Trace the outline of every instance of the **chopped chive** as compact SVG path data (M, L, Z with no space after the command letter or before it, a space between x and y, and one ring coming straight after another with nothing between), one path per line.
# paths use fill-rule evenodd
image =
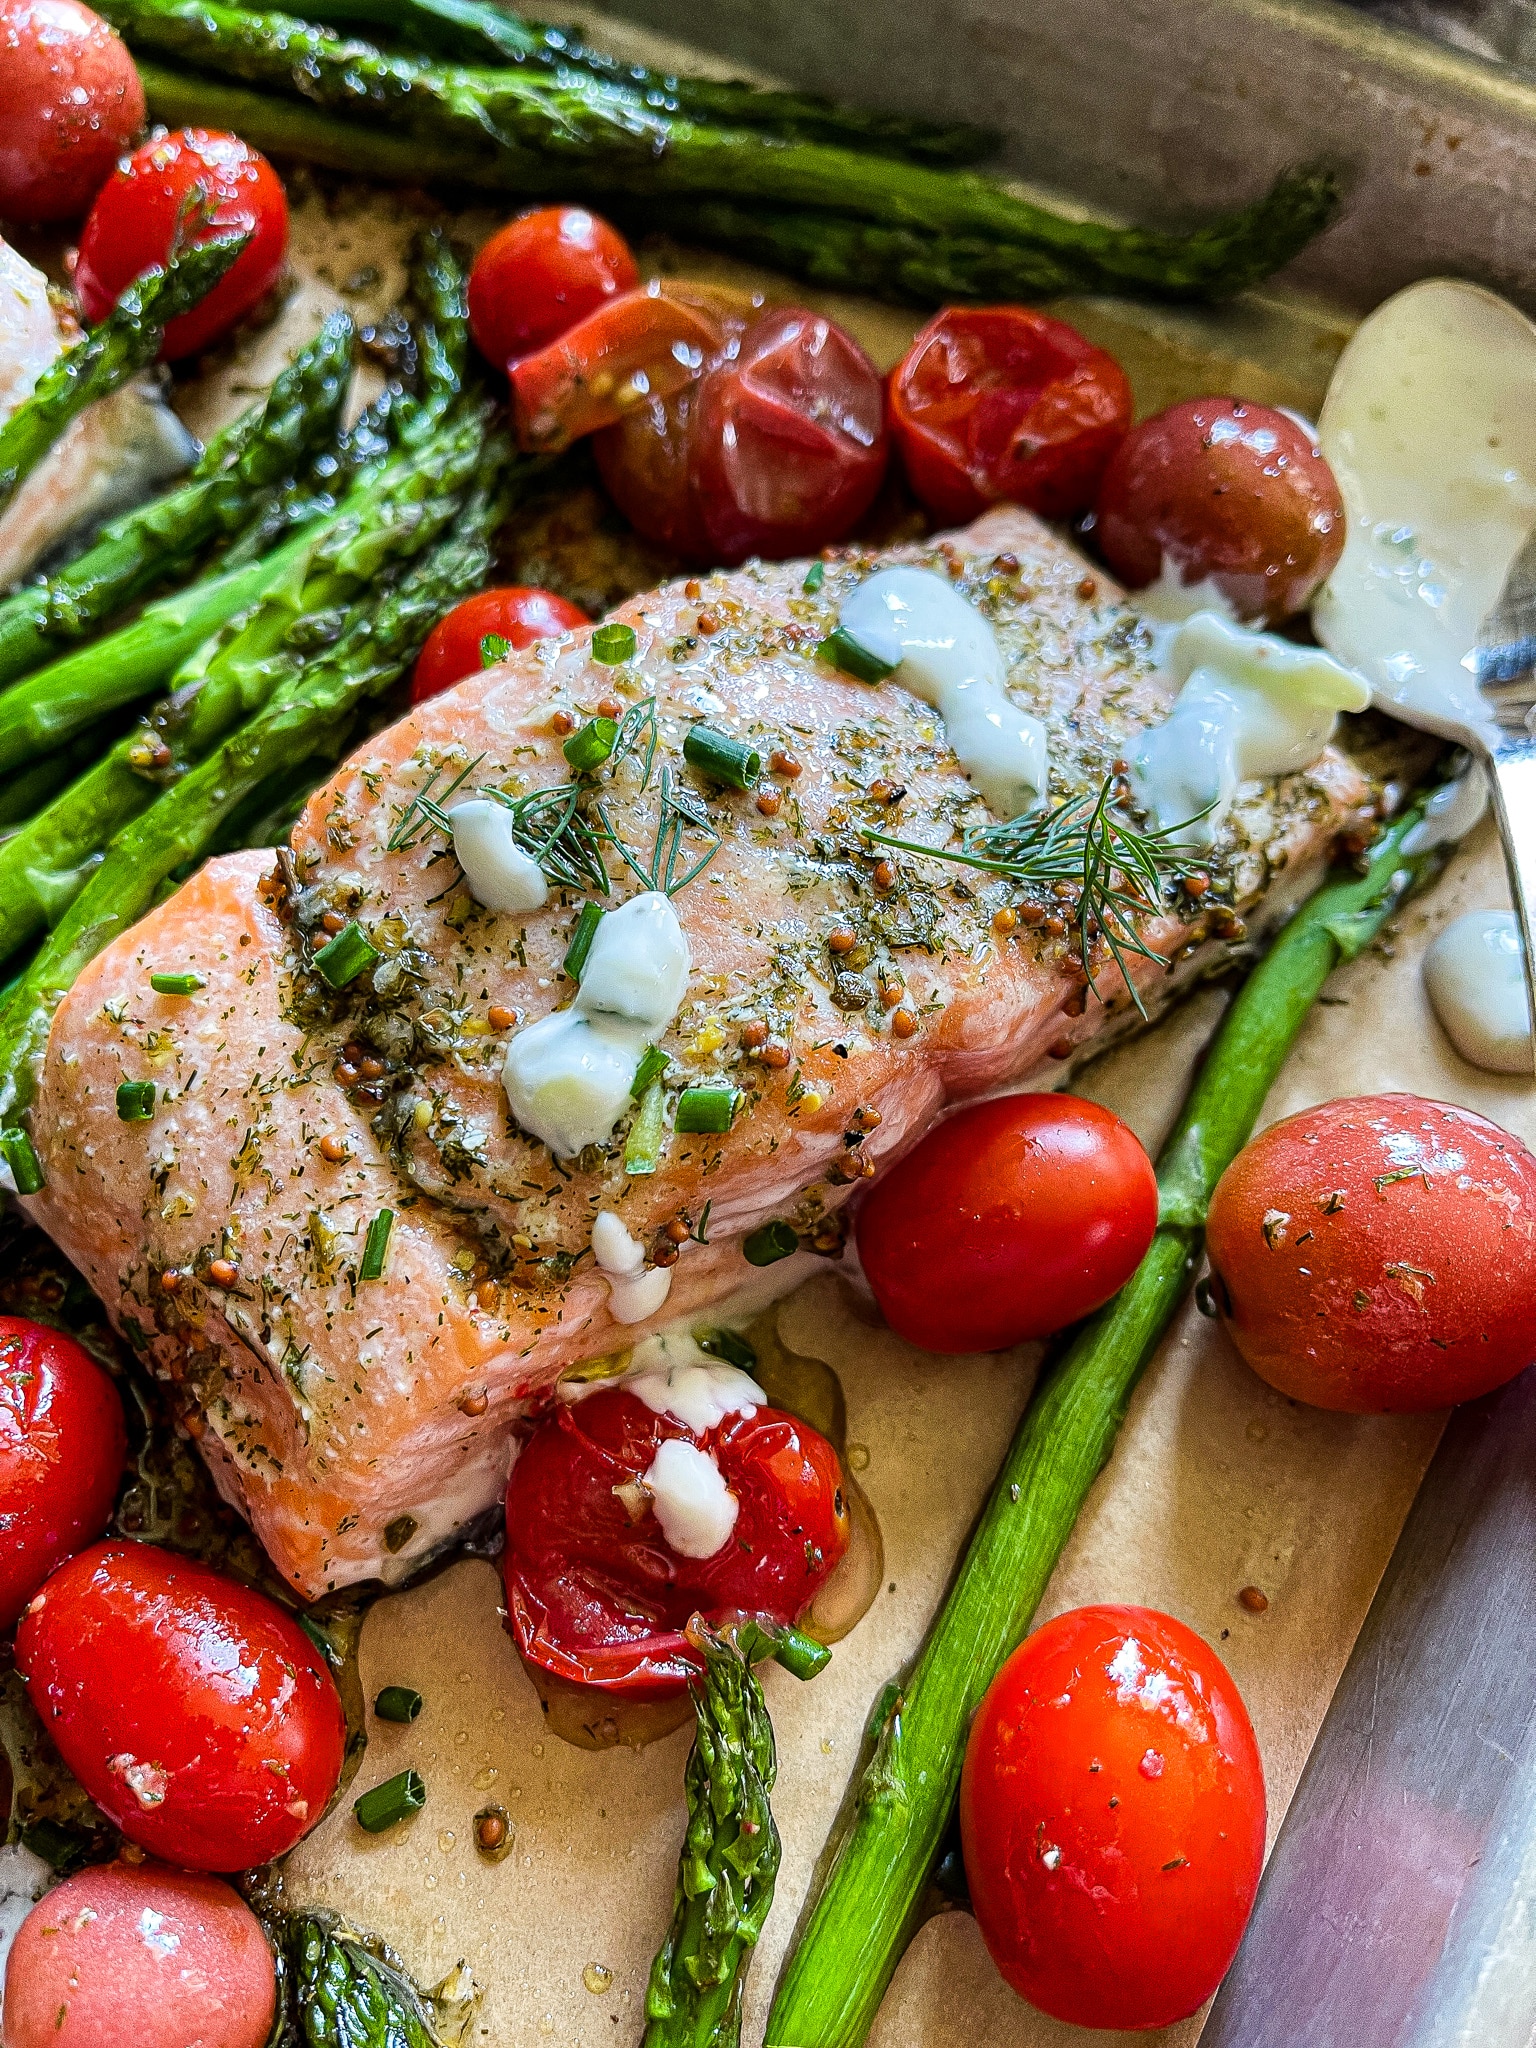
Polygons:
M754 1371L757 1364L757 1352L741 1333L728 1326L719 1326L694 1332L694 1341L700 1349L748 1372Z
M602 907L591 900L584 904L576 922L563 964L565 973L573 980L579 982L603 915Z
M743 1242L743 1254L750 1264L760 1267L770 1265L790 1256L799 1249L799 1239L793 1228L783 1220L775 1219L749 1234Z
M149 1081L126 1081L118 1084L116 1091L116 1107L118 1118L125 1123L148 1121L153 1118L156 1091L155 1084Z
M300 1628L316 1649L326 1660L328 1667L336 1669L338 1662L335 1646L320 1625L307 1614L301 1612L293 1616Z
M510 643L505 637L495 634L488 634L482 637L480 644L480 655L483 668L488 668L507 658L511 651Z
M573 769L580 773L595 769L612 755L617 740L618 724L614 718L599 716L588 721L564 742L563 753Z
M389 1686L380 1691L374 1702L374 1710L377 1717L390 1723L407 1724L416 1720L423 1706L423 1696L413 1688L402 1686Z
M357 921L353 920L314 956L314 968L331 987L339 989L347 985L361 973L373 966L381 957Z
M657 1169L664 1132L665 1089L662 1082L658 1079L652 1081L645 1092L626 1139L624 1155L624 1171L633 1177L654 1173Z
M738 1091L726 1084L686 1088L679 1098L674 1125L680 1133L699 1133L720 1134L730 1130L739 1100Z
M652 1084L665 1073L669 1063L666 1055L653 1045L647 1047L642 1057L631 1085L631 1096L637 1100L643 1097Z
M626 624L614 623L600 626L594 632L591 644L592 657L603 665L616 666L631 660L636 653L637 641L634 629Z
M899 663L890 663L860 643L840 626L818 644L816 651L817 657L837 669L867 683L878 683L893 674Z
M761 771L761 754L745 742L708 725L701 724L690 728L683 743L684 758L692 765L716 780L743 790L753 786Z
M779 1630L777 1644L773 1653L775 1661L797 1678L807 1680L818 1674L830 1660L831 1652L827 1646L792 1626L784 1626Z
M804 578L802 588L807 593L813 593L820 589L824 580L825 566L820 560L811 565Z
M424 1782L414 1769L409 1769L370 1790L354 1802L353 1811L358 1824L369 1833L382 1833L425 1805L426 1794Z
M189 996L205 986L205 978L193 971L152 973L150 979L151 989L158 994L172 996Z
M358 1274L360 1281L374 1281L382 1277L395 1215L391 1209L383 1208L375 1215L368 1228Z
M20 1127L12 1126L0 1131L0 1157L9 1168L18 1195L28 1195L38 1192L45 1184L45 1178L30 1138Z

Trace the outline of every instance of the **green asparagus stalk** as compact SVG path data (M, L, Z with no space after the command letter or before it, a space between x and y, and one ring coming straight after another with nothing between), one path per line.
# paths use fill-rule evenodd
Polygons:
M286 2014L275 2048L442 2048L427 2003L408 1978L347 1926L325 1914L303 1914L292 1920L282 1951Z
M260 95L224 101L216 111L238 113L240 130L266 147L380 175L438 177L521 194L717 197L765 202L775 209L817 209L923 235L1022 247L1072 267L1078 288L1135 290L1195 299L1225 296L1297 250L1319 226L1320 200L1331 204L1333 186L1319 171L1283 180L1259 215L1259 248L1251 249L1251 213L1212 222L1191 237L1065 218L978 177L740 129L714 128L668 117L600 80L557 73L490 72L389 55L282 14L249 12L212 0L104 0L108 14L134 47L287 95L301 88L308 105L280 114ZM157 114L170 119L198 104L161 71L144 74ZM358 145L353 121L338 129L316 112L360 116L385 133ZM401 153L403 135L417 146Z
M0 427L0 511L22 482L84 408L117 390L157 358L166 324L198 303L231 266L248 238L248 234L221 234L183 250L164 266L148 270L131 284L111 312L43 372L32 392Z
M1025 1634L1092 1482L1105 1464L1137 1383L1194 1274L1209 1200L1222 1171L1247 1141L1291 1045L1333 967L1368 944L1436 855L1405 856L1401 849L1417 808L1383 834L1364 875L1328 881L1298 912L1233 1001L1158 1163L1159 1225L1149 1252L1125 1289L1083 1326L1046 1376L1024 1416L982 1518L911 1676L882 1695L870 1732L874 1747L857 1787L852 1822L780 1981L765 2036L770 2048L853 2048L864 2041L909 1935L956 1794L969 1723L994 1675Z
M509 14L487 0L309 0L308 16L330 26L360 25L382 32L387 43L469 65L583 72L642 96L654 108L695 121L768 130L783 139L814 140L950 165L974 163L997 151L997 132L962 122L942 122L842 105L815 95L765 89L741 82L659 72L594 51L576 32Z
M346 313L335 313L275 381L265 402L250 408L211 440L188 482L108 526L89 549L48 580L25 587L0 603L0 685L30 671L69 644L80 641L171 573L184 573L212 543L237 532L259 513L272 491L337 432L350 378L353 325Z

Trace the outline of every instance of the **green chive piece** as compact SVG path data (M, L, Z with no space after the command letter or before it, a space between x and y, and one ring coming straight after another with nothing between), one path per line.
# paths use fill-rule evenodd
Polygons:
M599 626L594 632L591 644L592 657L605 666L616 666L631 660L636 653L637 641L634 629L626 624L615 623Z
M700 1133L718 1134L730 1131L739 1100L738 1091L726 1084L685 1088L678 1101L674 1127L681 1133Z
M194 972L177 972L152 973L150 979L151 989L158 994L172 996L189 996L205 986L205 978Z
M46 1181L29 1135L17 1125L0 1130L0 1157L9 1168L18 1195L31 1195L41 1190Z
M692 765L716 780L739 789L748 789L756 782L761 770L761 754L745 742L715 728L702 724L691 727L683 743L684 758Z
M626 1139L623 1168L629 1176L653 1174L657 1169L664 1132L665 1089L660 1079L651 1082L643 1097Z
M413 1688L402 1686L389 1686L380 1691L374 1702L374 1710L377 1717L390 1723L407 1724L415 1720L423 1707L423 1696Z
M565 973L573 980L579 982L603 915L602 907L591 900L582 906L563 963Z
M382 1277L394 1220L394 1211L384 1207L371 1220L365 1240L358 1276L360 1281L374 1281Z
M507 658L511 651L510 642L500 634L486 634L480 642L480 655L483 668L488 668Z
M872 684L882 681L894 673L900 663L889 663L860 643L840 626L818 644L816 651L817 658L835 668L864 682Z
M409 1769L370 1790L354 1802L353 1811L358 1824L368 1833L383 1833L425 1805L426 1793L424 1782L414 1769Z
M807 593L814 593L820 589L824 580L825 566L820 560L811 565L804 578L802 588Z
M785 1626L779 1632L778 1642L773 1654L775 1661L797 1678L807 1680L818 1674L830 1660L831 1652L827 1646L792 1626Z
M314 968L331 987L338 989L346 986L360 974L374 965L381 957L357 921L353 920L314 956Z
M116 1091L116 1107L118 1118L125 1123L148 1121L153 1118L156 1092L155 1083L147 1081L126 1081L118 1084Z
M566 759L577 772L589 772L604 763L613 753L618 731L617 720L597 715L564 741L563 750Z
M654 1082L664 1075L669 1064L667 1056L653 1045L647 1047L637 1068L631 1087L631 1096L637 1100L643 1097Z
M700 1349L748 1372L752 1372L757 1367L757 1354L752 1346L741 1333L727 1326L719 1326L694 1332L694 1340Z
M783 1220L775 1219L749 1234L743 1242L743 1254L750 1264L760 1267L770 1265L790 1256L799 1249L799 1239L793 1228Z

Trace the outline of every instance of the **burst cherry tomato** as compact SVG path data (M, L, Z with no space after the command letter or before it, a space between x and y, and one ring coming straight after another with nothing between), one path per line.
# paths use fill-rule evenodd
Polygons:
M557 206L526 212L493 234L477 255L467 284L470 331L482 354L502 370L559 337L608 299L635 288L640 277L628 244L609 223L579 207Z
M1210 581L1243 618L1273 623L1302 610L1339 561L1345 540L1345 516L1338 486L1310 431L1286 413L1221 396L1179 403L1133 427L1106 470L1097 500L1096 541L1112 571L1130 588L1144 588L1167 570L1187 586Z
M1363 1413L1428 1411L1476 1397L1509 1380L1536 1359L1536 1158L1519 1139L1473 1111L1405 1094L1342 1099L1285 1119L1257 1137L1221 1176L1209 1210L1207 1245L1227 1328L1250 1367L1285 1394L1323 1408Z
M83 1552L55 1572L28 1608L17 1633L16 1658L34 1707L65 1760L88 1793L129 1839L167 1860L199 1870L228 1871L250 1867L286 1853L319 1819L339 1780L347 1733L339 1695L323 1659L295 1620L263 1596L202 1564L144 1544L108 1541Z
M1047 517L1063 518L1090 506L1107 462L1132 422L1131 387L1117 362L1064 323L1019 306L945 309L923 329L890 380L892 428L913 491L936 519L965 522L999 499L1019 503Z
M4 2006L5 2048L109 2048L130 2042L140 2048L264 2048L275 2017L276 1987L272 1955L257 1917L233 1889L216 1878L151 1864L116 1863L85 1869L53 1889L32 1909L17 1934L6 1965Z
M1051 1333L1087 1314L1120 1288L1141 1260L1156 1228L1157 1194L1153 1165L1129 1127L1099 1105L1066 1095L1040 1092L974 1104L942 1122L870 1189L857 1215L859 1256L882 1312L894 1330L914 1344L940 1352L990 1350Z
M585 613L555 593L538 587L505 586L478 593L459 604L435 625L418 658L412 682L411 701L419 705L487 666L482 644L489 636L505 640L515 652L543 637L557 637L589 623Z
M520 446L530 450L557 448L618 421L649 396L665 398L695 378L718 342L718 330L708 308L683 289L653 284L606 301L542 349L511 365L509 374Z
M162 353L167 361L198 352L253 310L276 284L285 260L289 220L283 186L264 157L230 133L185 128L144 145L117 169L101 190L82 231L75 282L82 310L89 322L100 321L135 277L167 260L177 240L201 242L220 230L245 229L251 237L232 266L200 303L168 326Z
M506 1580L509 1627L523 1657L549 1674L638 1700L676 1696L700 1664L682 1632L695 1611L713 1621L737 1612L789 1622L802 1615L847 1548L850 1530L837 1454L824 1437L792 1416L765 1406L695 1432L617 1386L573 1404L559 1403L540 1420L514 1466L507 1494ZM721 1541L707 1556L690 1555L673 1546L686 1537L668 1506L669 1495L686 1502L702 1488L706 1512L732 1497L736 1507L693 1548Z
M83 214L117 160L144 126L146 100L133 61L115 30L78 0L0 0L0 102L6 109L0 128L0 216L32 222L68 221Z
M110 1517L126 1451L124 1420L118 1393L107 1373L73 1341L55 1330L23 1319L0 1317L0 1630L9 1629L49 1574L80 1546L100 1535Z
M1227 1670L1202 1640L1176 1619L1143 1608L1099 1606L1067 1612L1034 1632L1006 1663L978 1709L969 1739L960 1794L962 1841L972 1907L992 1959L1016 1992L1061 2021L1096 2028L1148 2029L1173 2023L1200 2008L1229 1966L1252 1908L1264 1854L1266 1803L1260 1753L1243 1702Z

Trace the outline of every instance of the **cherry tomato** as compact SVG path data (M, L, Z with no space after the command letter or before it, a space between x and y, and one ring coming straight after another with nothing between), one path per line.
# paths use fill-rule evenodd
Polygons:
M545 347L510 366L509 373L519 443L525 450L555 449L615 422L650 395L664 398L694 379L719 341L718 330L706 307L684 290L652 284L608 300Z
M0 129L0 216L32 222L68 221L83 214L120 155L144 127L145 95L130 54L114 29L78 0L0 0L0 99L6 110Z
M1021 306L945 309L925 327L889 380L892 428L912 489L930 513L940 520L963 523L1000 499L1019 503L1047 517L1064 518L1090 506L1107 462L1132 422L1131 387L1117 362L1066 324Z
M1198 2009L1226 1973L1250 1914L1263 1862L1266 1804L1260 1753L1242 1699L1223 1663L1192 1630L1166 1614L1129 1606L1094 1606L1068 1612L1042 1626L1014 1652L987 1692L971 1728L960 1792L962 1843L972 1906L983 1938L1002 1975L1027 2001L1061 2021L1097 2028L1149 2029L1173 2023Z
M555 593L538 587L506 586L483 591L461 602L434 626L418 658L411 687L411 702L419 705L487 666L482 649L487 636L502 638L515 652L544 637L557 637L589 623L586 613Z
M558 1403L541 1418L514 1465L506 1501L508 1539L504 1565L510 1630L523 1657L552 1675L639 1700L675 1696L701 1665L682 1632L695 1611L713 1621L737 1612L791 1622L804 1612L847 1548L850 1530L837 1453L826 1439L792 1415L766 1407L728 1417L719 1427L696 1433L617 1386L573 1404ZM680 1554L669 1541L641 1483L669 1440L713 1461L737 1505L734 1525L718 1551L704 1559Z
M48 1892L21 1923L6 1965L4 2005L5 2048L110 2048L130 2042L140 2048L265 2048L275 2016L276 1986L272 1954L255 1914L230 1886L212 1877L157 1865L118 1862L85 1869Z
M1154 1168L1133 1132L1108 1110L1070 1095L1039 1093L1000 1098L971 1106L940 1123L866 1194L856 1218L857 1245L864 1270L888 1324L911 1343L939 1352L988 1351L1051 1333L1081 1318L1120 1289L1143 1257L1156 1227L1157 1197Z
M169 361L201 351L256 307L276 284L284 265L289 217L282 184L266 159L231 133L185 128L143 145L114 172L99 194L82 231L75 285L85 319L99 322L139 274L166 261L178 240L198 242L223 229L247 229L251 237L229 270L202 301L167 327L162 354Z
M477 255L467 284L470 334L483 354L499 368L506 368L556 339L610 298L635 288L640 276L628 244L609 223L579 207L556 206L524 213L493 234Z
M1356 1413L1415 1412L1450 1406L1500 1386L1536 1359L1536 1158L1518 1138L1472 1111L1405 1093L1342 1099L1286 1118L1250 1143L1221 1177L1209 1208L1207 1246L1225 1324L1249 1366L1281 1392L1316 1406Z
M177 1864L213 1872L243 1869L284 1854L318 1821L340 1778L346 1732L341 1702L324 1660L294 1619L258 1593L199 1563L145 1544L107 1541L81 1553L54 1573L28 1608L16 1636L16 1658L34 1707L65 1760L92 1798L129 1839Z
M73 1341L53 1329L20 1318L0 1317L0 1630L9 1629L49 1574L78 1548L98 1537L109 1521L127 1450L121 1400L108 1374Z
M1131 589L1154 583L1167 570L1188 586L1210 581L1244 619L1276 622L1303 610L1337 563L1344 547L1345 517L1338 485L1310 430L1286 413L1221 396L1182 402L1133 427L1105 471L1096 508L1095 540L1112 571Z

